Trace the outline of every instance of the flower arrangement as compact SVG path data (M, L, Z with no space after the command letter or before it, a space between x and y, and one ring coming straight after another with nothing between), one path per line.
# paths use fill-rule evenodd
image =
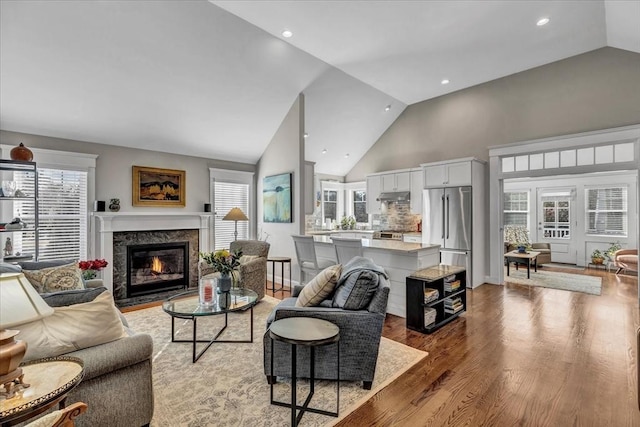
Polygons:
M240 264L240 259L242 255L242 250L238 250L234 252L224 249L213 252L200 252L200 257L208 264L223 275L230 275Z
M108 265L107 261L103 259L95 259L93 260L79 261L78 267L82 270L82 275L83 279L88 280L96 278L97 272L101 270Z

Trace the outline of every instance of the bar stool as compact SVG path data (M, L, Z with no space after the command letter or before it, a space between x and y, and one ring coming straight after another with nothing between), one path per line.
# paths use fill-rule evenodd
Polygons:
M344 265L345 264L355 257L358 256L362 257L363 253L362 240L349 238L331 237L335 249L337 262Z
M274 384L270 383L270 404L291 408L291 426L297 426L306 411L329 416L337 417L339 413L340 361L340 331L338 326L328 321L320 319L307 317L295 317L276 320L270 325L269 334L271 341L270 372L274 372L274 340L291 344L291 403L274 401L273 390ZM327 345L337 343L336 365L337 369L336 392L337 400L335 412L312 408L308 406L315 392L315 347ZM298 345L310 347L310 391L302 405L297 405L296 377L297 349Z
M271 262L272 268L272 274L271 289L272 293L279 291L284 291L284 276L285 264L288 264L289 276L289 289L291 289L291 261L292 261L290 257L281 257L276 256L267 258L267 263ZM282 282L280 287L276 289L275 286L275 264L280 262L281 270L281 278ZM268 283L265 283L266 289L268 289Z
M300 284L305 284L306 282L305 277L310 274L312 278L328 267L336 263L329 260L322 260L318 261L316 257L315 246L313 236L292 235L294 242L298 265L300 269Z

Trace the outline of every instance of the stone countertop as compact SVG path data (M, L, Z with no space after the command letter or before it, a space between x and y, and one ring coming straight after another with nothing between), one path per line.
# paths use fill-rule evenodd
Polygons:
M410 277L427 280L428 281L434 281L447 276L461 272L466 269L463 267L442 264L417 271L412 273Z
M434 249L439 250L440 245L413 243L407 243L395 240L388 240L368 239L362 238L362 244L364 249L376 249L401 252L412 253L418 252L422 250L430 250ZM314 236L314 243L327 244L333 244L331 237L327 235L323 235L321 236L318 235Z
M306 235L328 235L333 234L350 233L373 234L375 230L343 230L339 229L341 230L314 230L308 231L307 230Z

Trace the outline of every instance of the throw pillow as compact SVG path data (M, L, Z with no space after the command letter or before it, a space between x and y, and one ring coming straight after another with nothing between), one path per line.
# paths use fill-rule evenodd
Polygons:
M251 261L259 258L259 256L257 255L242 255L240 258L240 264L245 264Z
M66 265L43 268L38 270L27 270L23 269L23 272L29 281L39 293L49 293L53 292L77 289L84 289L84 285L82 277L82 273L75 262Z
M24 361L60 355L81 349L94 346L116 340L127 335L119 316L119 312L114 304L112 295L108 292L103 292L92 301L64 307L55 308L54 314L48 317L16 327L20 332L16 338L24 341L28 344Z
M344 282L336 290L333 300L333 307L338 307L347 310L359 310L366 309L369 305L373 297L379 286L379 278L378 273L370 270L364 270L357 273L349 275Z
M295 305L298 307L316 306L331 295L341 274L342 269L342 265L339 264L328 267L317 275L308 283L303 287L298 297Z
M40 294L44 301L51 307L61 307L90 302L103 292L108 290L104 287L78 290L64 291L54 293Z

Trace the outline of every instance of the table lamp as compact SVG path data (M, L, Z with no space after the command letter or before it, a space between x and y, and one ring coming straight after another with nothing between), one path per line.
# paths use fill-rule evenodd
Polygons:
M240 221L248 221L247 217L240 208L236 207L234 207L221 219L224 220L228 220L235 221L235 225L234 240L237 240L238 231L237 230L237 222Z
M21 384L25 387L30 386L22 381L22 370L19 366L25 354L27 347L25 342L13 339L20 331L7 329L46 317L54 313L54 309L49 306L40 296L22 273L2 273L0 277L0 386L4 385L10 398L14 392L5 386L14 382Z

